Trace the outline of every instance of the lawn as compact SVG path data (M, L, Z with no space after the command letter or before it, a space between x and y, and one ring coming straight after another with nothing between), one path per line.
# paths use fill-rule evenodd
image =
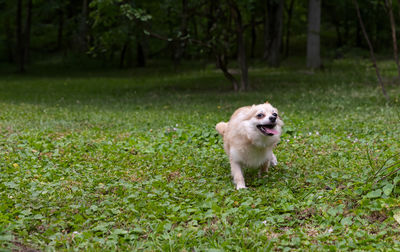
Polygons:
M0 249L76 250L215 251L292 250L400 249L400 172L396 171L400 166L400 87L392 81L396 74L395 65L388 61L380 61L391 98L390 104L386 103L377 85L374 70L367 60L337 60L327 64L324 71L313 73L291 63L276 69L258 65L249 71L253 92L233 93L221 73L208 66L189 66L179 72L165 65L133 70L56 69L39 66L26 75L2 74L0 81ZM256 171L246 170L245 177L248 189L236 191L232 182L228 160L223 150L222 140L214 128L217 121L226 121L237 107L260 103L267 100L278 108L285 123L282 139L275 152L279 162L264 178L258 178Z

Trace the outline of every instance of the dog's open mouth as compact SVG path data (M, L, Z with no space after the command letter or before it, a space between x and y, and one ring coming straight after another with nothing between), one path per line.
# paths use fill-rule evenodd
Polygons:
M265 135L271 136L279 134L279 132L275 129L273 128L277 125L275 124L267 124L265 125L257 125L257 128Z

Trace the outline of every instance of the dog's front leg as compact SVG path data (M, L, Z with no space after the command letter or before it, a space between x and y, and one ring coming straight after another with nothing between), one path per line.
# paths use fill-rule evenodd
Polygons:
M270 165L272 166L276 166L278 163L276 156L272 153L272 159L270 161Z
M244 188L246 188L244 179L240 165L238 163L231 160L230 162L231 166L231 173L233 177L234 182L236 185L236 189L238 190Z

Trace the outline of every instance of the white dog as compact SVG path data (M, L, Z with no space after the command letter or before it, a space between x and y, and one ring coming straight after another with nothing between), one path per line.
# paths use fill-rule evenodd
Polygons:
M246 188L244 178L242 172L242 168L247 167L260 168L259 175L263 172L267 172L270 165L276 165L277 161L276 157L273 153L273 149L280 140L280 136L282 131L283 122L278 115L278 110L267 102L266 103L257 105L243 107L236 110L233 114L228 122L221 122L216 125L216 129L223 137L225 151L229 157L233 179L237 189Z

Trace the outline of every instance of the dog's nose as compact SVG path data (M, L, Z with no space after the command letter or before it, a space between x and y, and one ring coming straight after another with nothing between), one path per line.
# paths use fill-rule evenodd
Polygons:
M272 116L270 116L269 119L271 122L275 122L277 118L278 117Z

